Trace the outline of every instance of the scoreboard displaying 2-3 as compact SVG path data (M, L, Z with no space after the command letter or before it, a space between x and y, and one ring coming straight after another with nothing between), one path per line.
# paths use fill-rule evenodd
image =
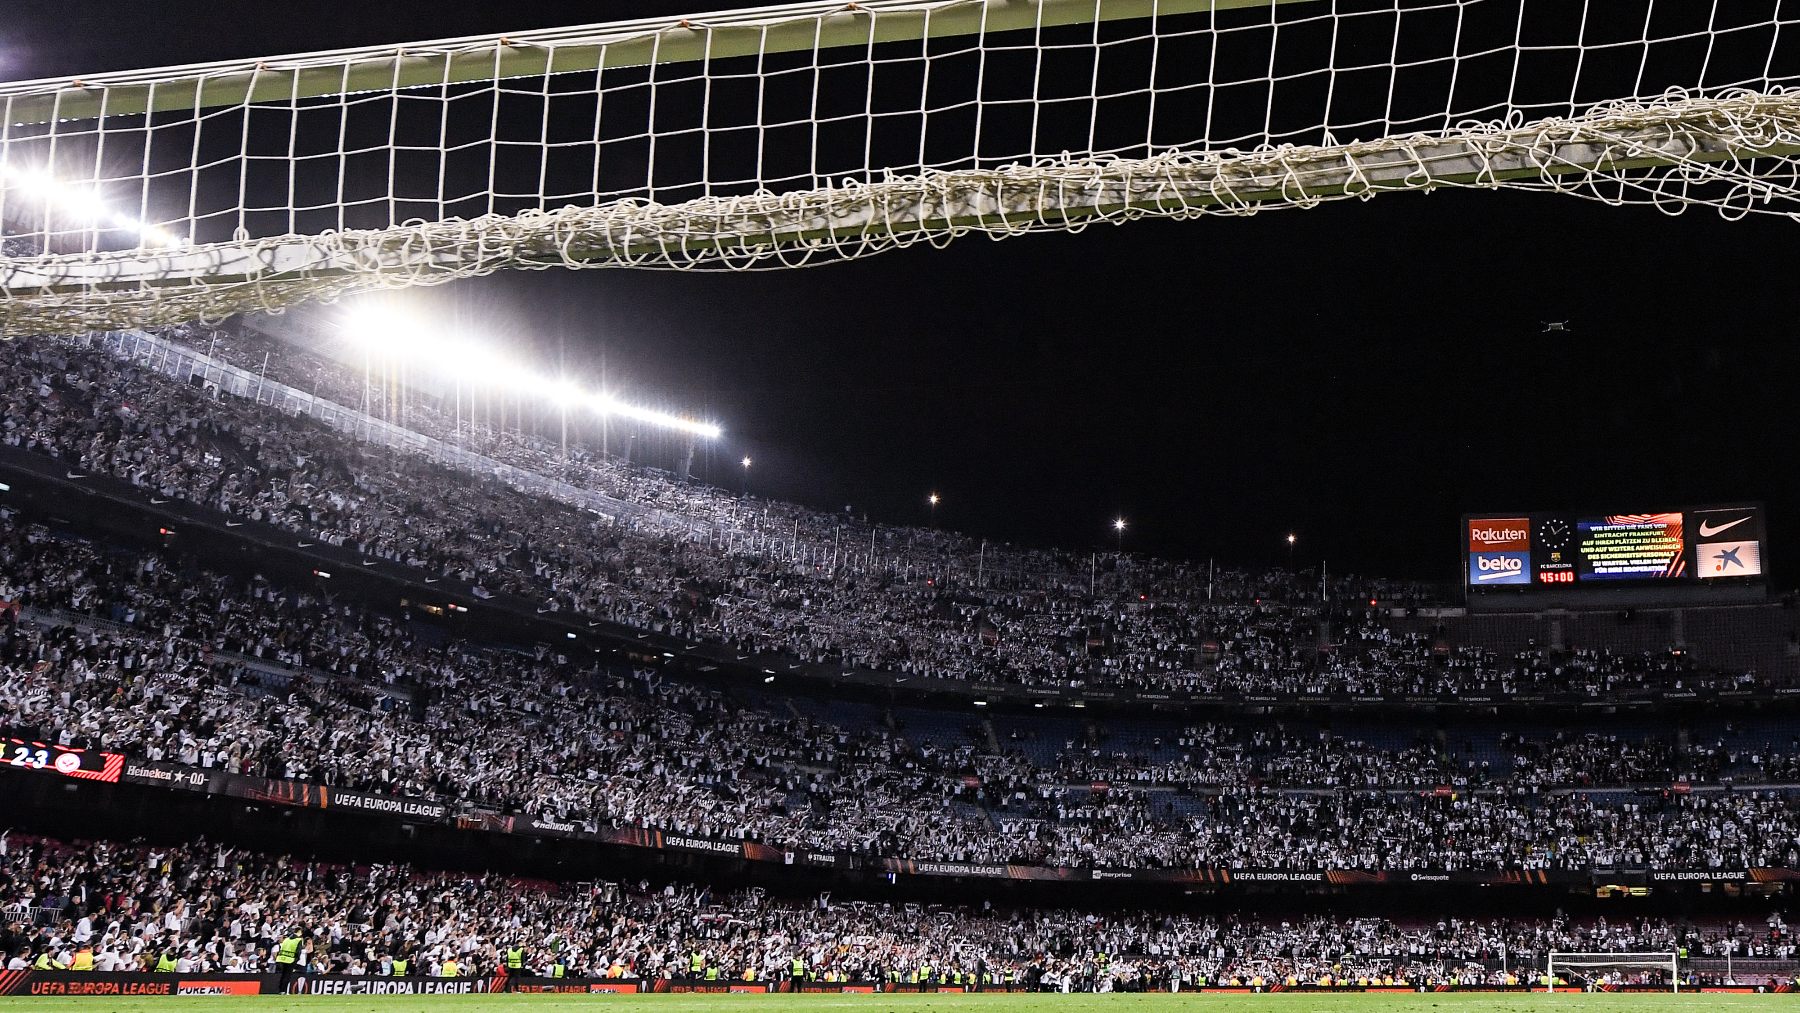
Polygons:
M1763 508L1753 504L1624 514L1543 513L1465 516L1466 586L1472 593L1492 589L1558 589L1683 584L1763 578L1766 543Z

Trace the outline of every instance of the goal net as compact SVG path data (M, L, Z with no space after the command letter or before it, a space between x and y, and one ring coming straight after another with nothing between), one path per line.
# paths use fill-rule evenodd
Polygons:
M1677 212L1702 204L1732 217L1799 214L1800 0L831 0L693 16L0 85L0 332L84 330L210 318L376 288L431 284L508 269L627 267L742 270L815 265L973 234L998 238L1150 217L1193 218L1453 186L1537 190Z
M1678 954L1671 952L1620 953L1565 953L1553 952L1547 958L1545 991L1568 990L1598 991L1616 987L1658 987L1679 992Z

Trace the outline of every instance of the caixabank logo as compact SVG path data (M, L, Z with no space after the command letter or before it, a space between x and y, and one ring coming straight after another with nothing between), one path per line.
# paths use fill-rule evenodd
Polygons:
M1529 584L1529 555L1523 552L1471 552L1469 566L1469 581L1472 586L1519 585Z

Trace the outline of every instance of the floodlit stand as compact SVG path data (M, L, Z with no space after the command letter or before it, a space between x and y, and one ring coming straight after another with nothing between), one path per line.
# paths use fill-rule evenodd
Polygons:
M1603 953L1553 952L1548 955L1546 992L1555 992L1558 973L1570 970L1581 971L1589 975L1615 970L1635 970L1658 969L1667 971L1671 992L1679 992L1679 956L1676 952Z

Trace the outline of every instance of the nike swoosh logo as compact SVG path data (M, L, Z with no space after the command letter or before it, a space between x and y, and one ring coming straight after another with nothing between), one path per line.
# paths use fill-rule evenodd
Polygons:
M1748 521L1750 517L1746 516L1715 527L1703 520L1699 528L1699 536L1709 538Z

